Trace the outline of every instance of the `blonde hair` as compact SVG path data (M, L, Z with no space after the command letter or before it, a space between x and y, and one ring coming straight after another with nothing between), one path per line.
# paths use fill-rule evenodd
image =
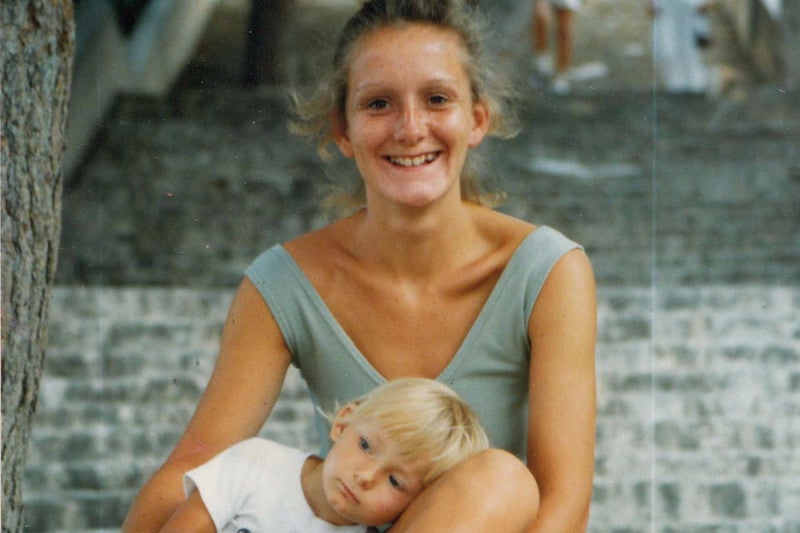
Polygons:
M422 458L430 459L430 464L423 476L422 482L425 487L460 461L489 447L488 438L476 415L466 402L447 386L435 380L423 378L402 378L388 382L350 403L354 407L339 418L341 423L348 424L364 421L375 422L391 441L402 458L412 461Z
M382 28L416 23L432 25L458 35L464 48L464 64L470 81L473 101L483 103L489 111L489 135L505 138L514 136L518 131L517 119L511 111L515 92L508 78L500 73L487 53L483 35L483 21L459 0L372 0L367 2L353 15L343 30L334 54L333 69L321 82L313 94L305 98L295 91L293 95L295 117L290 121L290 130L317 141L318 152L324 160L329 160L335 123L343 123L347 96L347 77L353 50L363 37ZM498 205L505 197L501 191L485 191L478 181L478 165L475 154L471 150L461 176L462 198L491 207ZM363 183L359 183L357 190L339 195L339 199L329 203L350 204L344 209L362 207L365 202Z

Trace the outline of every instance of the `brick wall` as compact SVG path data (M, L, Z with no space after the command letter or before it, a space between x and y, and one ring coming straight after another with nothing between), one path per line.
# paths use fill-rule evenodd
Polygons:
M646 287L607 287L600 293L600 336L598 348L599 402L597 469L590 531L597 532L657 531L662 532L800 532L800 289L795 287L715 285L678 289L652 290ZM28 531L113 531L118 527L135 492L164 458L188 420L212 368L222 322L232 295L231 290L70 288L61 285L54 293L50 345L30 447L25 489ZM302 379L292 372L264 435L284 442L314 449L316 442L308 424L311 413Z

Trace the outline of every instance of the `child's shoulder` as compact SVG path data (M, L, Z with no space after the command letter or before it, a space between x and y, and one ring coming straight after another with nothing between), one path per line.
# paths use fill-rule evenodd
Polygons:
M305 456L307 453L295 448L267 439L259 437L254 437L239 442L233 445L222 453L246 460L252 460L267 457L272 458L296 456L301 455Z

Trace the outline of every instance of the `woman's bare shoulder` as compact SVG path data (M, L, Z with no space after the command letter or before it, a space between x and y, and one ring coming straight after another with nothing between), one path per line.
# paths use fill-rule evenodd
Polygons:
M321 228L306 233L284 243L284 248L299 262L310 256L319 259L333 253L342 248L344 236L348 234L348 228L352 226L353 216L338 220Z
M347 265L352 266L348 254L348 235L352 235L352 229L353 221L349 218L345 218L316 230L304 234L284 243L284 247L300 268L314 285L321 291L331 281L334 275Z
M474 211L473 219L477 228L482 235L491 242L495 243L498 248L503 248L512 251L517 247L522 240L537 229L537 226L531 223L495 210L486 208L479 208Z

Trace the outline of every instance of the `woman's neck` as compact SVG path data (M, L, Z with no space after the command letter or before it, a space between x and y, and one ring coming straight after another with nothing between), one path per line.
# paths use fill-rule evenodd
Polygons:
M471 248L478 233L472 217L475 204L459 202L457 206L446 209L407 210L402 212L390 212L366 209L355 218L350 239L353 253L373 263L377 267L403 277L421 277L445 273L456 263L463 262L465 253Z

